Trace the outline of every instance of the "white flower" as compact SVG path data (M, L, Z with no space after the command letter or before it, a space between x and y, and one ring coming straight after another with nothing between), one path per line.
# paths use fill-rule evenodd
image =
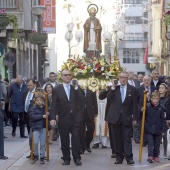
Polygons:
M106 76L106 79L109 79L109 76Z
M87 66L83 67L86 69L87 69Z
M93 69L91 69L90 72L93 72Z
M102 73L102 75L105 75L105 73Z
M102 71L104 71L104 67L102 65L101 70Z
M97 68L92 69L95 70L97 70Z

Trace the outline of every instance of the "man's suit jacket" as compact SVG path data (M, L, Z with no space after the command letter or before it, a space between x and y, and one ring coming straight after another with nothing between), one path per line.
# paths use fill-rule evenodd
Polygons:
M115 90L113 90L111 89L108 93L107 98L111 103L111 105L109 109L108 114L106 118L106 121L113 124L117 124L119 119L120 115L122 115L123 124L126 125L132 125L132 119L134 120L138 120L137 105L137 95L136 88L128 84L127 85L127 89L125 99L123 103L122 102L121 97L120 86L116 86ZM133 115L133 119L132 117Z
M140 83L139 80L133 79L133 81L135 85L136 88L140 87ZM128 83L131 85L129 81L131 80L128 80Z
M86 91L85 98L85 105L87 112L89 118L91 119L95 118L93 117L98 114L98 108L97 101L96 92L94 92L90 90L87 89Z
M107 97L107 95L110 89L109 90L105 91L107 90L102 90L99 95L99 99L102 100L106 99ZM109 110L111 104L110 100L109 102L107 98L107 102L105 110L105 119L106 121L107 114Z
M138 113L140 118L141 116L141 109L143 106L144 94L145 88L143 84L142 87L141 85L138 89L137 87L137 92L138 100L137 98L138 102ZM153 91L157 90L157 88L151 85L150 86L150 93L155 92ZM146 101L149 102L151 101Z
M157 90L162 82L163 83L164 82L159 79L158 80L158 84L157 82L156 86ZM151 85L155 87L153 80L152 78L151 83Z
M76 91L72 85L70 85L70 100L68 100L68 98L64 88L63 84L60 84L53 89L52 96L52 101L50 111L50 120L54 120L56 119L56 115L58 115L60 125L61 124L69 124L71 119L72 119L72 116L76 122L80 122L83 120L84 102L84 96L82 92L79 88Z

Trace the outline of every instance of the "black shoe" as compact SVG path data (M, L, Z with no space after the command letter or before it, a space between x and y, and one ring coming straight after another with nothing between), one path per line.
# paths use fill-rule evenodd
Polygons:
M61 164L64 165L70 165L70 161L66 160Z
M127 161L127 163L128 165L132 165L136 163L132 160L131 160Z
M15 134L17 133L13 132L10 134L14 137L17 135Z
M81 163L80 159L76 159L75 162L75 163L77 166L81 166L82 165L82 161Z
M102 148L105 149L108 147L103 145L102 144Z
M40 164L45 164L44 158L40 158Z
M115 164L122 164L123 161L120 161L116 160Z
M23 135L22 134L21 138L29 138L27 136Z
M86 149L90 154L92 151L90 147L87 147Z
M26 158L30 158L31 156L32 155L28 155L27 157L26 155Z
M7 139L9 137L4 136L4 139Z
M116 154L114 152L111 156L111 158L116 158Z
M92 148L96 149L99 148L99 143L97 143L93 145Z

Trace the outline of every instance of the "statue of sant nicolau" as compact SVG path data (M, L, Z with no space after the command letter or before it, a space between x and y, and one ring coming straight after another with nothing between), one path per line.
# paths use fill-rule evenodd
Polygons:
M84 53L86 53L86 57L100 57L100 53L102 52L101 37L102 28L99 19L98 19L95 17L97 12L98 12L98 8L97 5L93 4L90 4L87 9L88 12L90 17L85 21L84 28Z

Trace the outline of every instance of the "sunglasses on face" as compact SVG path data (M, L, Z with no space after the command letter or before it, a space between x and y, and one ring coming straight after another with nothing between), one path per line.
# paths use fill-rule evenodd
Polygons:
M67 76L71 76L71 74L64 74L62 75L66 77Z

